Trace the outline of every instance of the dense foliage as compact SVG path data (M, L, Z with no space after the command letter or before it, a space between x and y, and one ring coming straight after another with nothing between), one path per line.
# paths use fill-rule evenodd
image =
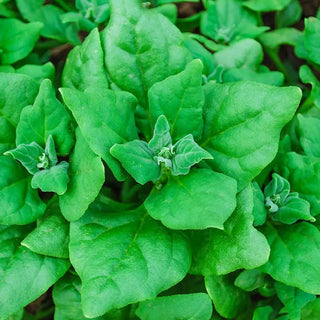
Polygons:
M52 319L59 320L103 319L118 320L230 319L245 320L315 320L320 318L320 227L317 217L320 213L320 79L320 11L303 19L306 14L299 0L213 0L193 1L89 0L64 1L24 0L0 0L0 320Z

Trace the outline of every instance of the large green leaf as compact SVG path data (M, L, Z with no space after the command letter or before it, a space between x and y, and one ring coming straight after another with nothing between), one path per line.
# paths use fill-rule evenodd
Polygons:
M63 155L67 155L73 146L74 142L74 138L71 118L68 113L66 108L57 99L51 81L47 79L42 82L39 92L33 106L27 106L22 110L19 123L17 127L17 136L16 140L17 144L36 142L44 148L49 135L52 135L56 148L58 154Z
M18 20L14 19L0 19L0 60L2 64L11 64L16 62L24 58L31 52L39 37L41 30L43 26L42 23L35 22L26 24Z
M191 60L191 55L182 45L182 37L180 31L166 18L161 14L153 10L149 10L141 6L141 1L137 0L110 0L111 14L111 19L109 25L102 34L103 46L105 50L105 61L108 72L113 82L123 90L131 92L137 97L139 102L143 107L147 108L147 92L153 84L181 71L185 68L187 62Z
M190 251L185 238L181 233L164 228L160 223L153 220L149 217L143 208L132 211L121 211L115 212L103 205L99 211L99 206L93 205L80 220L71 223L70 238L70 255L71 261L82 281L82 287L81 292L84 315L88 317L97 317L114 308L120 308L131 303L153 298L159 293L177 283L186 275L190 265Z
M204 134L201 145L211 153L214 159L207 162L213 169L233 177L238 180L238 190L242 189L274 159L278 149L278 143L281 129L293 116L299 104L301 97L301 90L295 87L279 88L252 82L236 82L222 85L209 82L205 87L206 101L204 110L205 114L205 121Z
M257 230L252 226L253 222L253 217L252 213L253 207L253 193L250 185L237 195L237 208L224 225L224 230L211 229L206 233L195 233L193 236L194 260L193 265L193 272L199 274L208 275L215 274L219 275L226 274L241 268L248 269L252 269L262 265L269 259L270 248L265 237Z
M164 80L153 85L148 93L150 114L153 123L154 125L160 115L165 115L170 125L170 132L174 143L175 142L188 134L192 134L196 140L201 138L203 126L203 111L204 97L201 86L202 80L202 64L200 60L194 60L188 64L184 71L176 75L169 77Z
M40 200L37 191L32 189L30 183L31 177L23 167L15 160L8 156L0 156L0 207L2 208L0 211L0 224L16 224L21 225L30 223L34 221L44 213L46 205Z
M316 299L316 295L309 294L302 291L297 288L288 286L280 282L276 282L275 287L277 294L279 298L284 305L285 306L285 310L289 315L290 320L301 320L301 310L307 303Z
M224 222L229 218L236 206L236 194L237 190L236 181L228 176L205 169L193 169L189 175L173 177L161 190L154 189L146 200L144 204L149 214L154 218L161 221L166 226L173 229L203 229L211 227L220 229L224 229Z
M58 199L53 199L47 207L46 213L42 220L34 230L22 241L22 245L26 247L32 251L39 254L59 258L68 258L69 256L68 248L69 236L69 226L67 222L61 214L57 200Z
M121 180L125 179L124 171L117 160L111 156L109 149L116 143L123 143L138 138L134 118L134 113L136 105L136 99L131 94L124 92L107 90L103 91L97 91L93 89L89 91L83 92L73 89L62 88L61 91L64 101L71 111L79 126L83 136L92 150L106 161L116 177Z
M59 197L59 202L62 213L67 220L72 221L76 220L84 214L88 207L94 200L97 196L105 180L104 171L104 167L100 157L95 154L89 147L87 143L83 137L79 128L76 129L76 144L72 154L71 155L69 161L70 166L69 170L70 180L66 193Z
M219 314L225 318L229 319L233 319L245 312L250 306L250 299L248 293L247 293L234 285L235 275L231 274L229 275L225 275L219 276L215 275L205 276L205 282L206 288L213 302L215 309Z
M73 88L83 91L89 87L98 88L102 90L108 89L108 82L104 68L103 52L102 49L98 29L94 29L86 38L82 45L75 48L69 53L63 72L62 79L62 84L64 87Z
M138 308L135 314L142 320L164 320L162 319L171 320L181 319L186 320L207 320L211 319L212 311L212 304L207 294L203 293L193 293L189 294L166 296L159 297L152 300L148 300L140 303Z
M269 261L261 267L261 270L271 275L274 279L290 286L296 287L308 293L316 294L320 294L320 267L319 263L320 249L320 231L314 226L306 222L301 222L297 224L289 225L273 226L269 223L264 226L263 232L267 238L271 248Z
M2 97L0 103L0 154L10 149L15 148L16 132L16 127L17 127L22 109L28 105L33 103L38 91L38 85L33 79L25 75L8 73L0 73L0 96Z
M0 303L0 314L5 317L10 315L31 302L47 291L49 287L55 283L68 269L70 265L68 260L61 259L42 256L32 252L28 249L24 247L20 247L12 258L5 271L0 281L0 294L1 298Z

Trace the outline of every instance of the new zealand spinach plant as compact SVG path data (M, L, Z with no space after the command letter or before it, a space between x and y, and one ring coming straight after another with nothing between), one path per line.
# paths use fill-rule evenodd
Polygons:
M108 320L192 320L228 319L245 320L315 320L320 318L320 230L318 216L320 212L320 13L301 21L305 12L299 0L207 0L171 1L111 0L41 1L0 0L0 320L54 319L59 320L103 319Z

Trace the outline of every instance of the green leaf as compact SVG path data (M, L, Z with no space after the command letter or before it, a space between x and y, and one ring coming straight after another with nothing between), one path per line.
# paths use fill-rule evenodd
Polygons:
M155 123L159 116L163 114L169 122L171 135L174 142L188 134L192 134L197 139L201 138L203 126L203 110L204 98L201 86L202 80L202 70L203 66L200 60L194 60L188 64L185 70L178 74L167 78L164 80L153 85L149 91L148 95L149 99L149 109L152 122Z
M289 225L273 226L269 223L264 226L263 232L266 236L271 247L271 251L269 261L261 267L261 270L269 274L276 280L290 286L296 287L308 293L319 294L320 290L320 268L319 264L320 246L320 231L314 226L305 222L301 222L297 224Z
M41 84L44 79L49 79L52 81L56 80L55 79L55 69L54 65L50 62L48 62L42 65L25 64L21 67L16 69L16 72L19 73L24 74L28 76L33 78L37 83Z
M311 204L311 212L313 216L314 216L320 213L320 191L318 187L320 183L320 159L313 157L305 156L292 152L288 152L280 165L280 173L286 178L290 181L291 187L294 190L299 193L300 196Z
M8 73L0 73L0 95L2 100L0 106L0 154L16 147L15 141L16 139L16 128L20 118L21 110L29 104L33 103L38 91L37 83L31 78L25 75Z
M205 119L204 136L200 145L209 151L215 160L207 161L213 169L231 176L238 180L238 190L242 189L272 161L277 153L279 137L282 127L291 119L299 104L301 97L301 90L295 87L279 88L251 82L237 82L223 85L209 83L205 86L206 100L204 111Z
M24 58L31 52L39 37L41 30L43 26L42 23L35 22L26 24L18 20L14 19L0 19L0 60L2 64L12 64Z
M320 131L320 119L315 118L311 117L305 117L300 114L297 115L299 126L300 143L304 153L308 156L312 156L320 158L320 143L319 139Z
M30 174L34 174L39 171L38 165L39 161L39 157L43 155L44 151L44 149L34 142L33 142L29 144L21 144L16 148L5 152L4 155L11 156L16 160L20 162L28 171Z
M21 0L17 0L17 5L20 12L24 19L31 21L38 21L43 23L43 28L41 31L41 35L45 37L58 40L64 43L69 42L72 44L76 45L80 43L77 33L78 31L74 24L64 24L62 20L63 10L56 6L51 4L43 6L44 0L28 0L28 2Z
M273 313L273 308L270 306L265 306L263 307L259 307L254 310L254 312L252 320L270 320L270 318ZM280 318L276 318L279 320L280 320ZM283 320L285 320L284 318Z
M283 28L288 27L294 24L300 20L301 19L302 11L302 7L299 1L300 0L291 0L289 4L282 10L281 11L277 11L275 15L275 20L276 28Z
M88 207L94 200L97 196L105 180L105 173L103 164L100 157L95 154L90 148L83 137L79 128L76 129L76 142L74 150L70 157L69 162L70 167L69 168L70 181L66 193L59 197L59 202L62 214L67 220L72 221L79 219L84 214Z
M258 269L253 269L251 270L245 270L240 273L236 278L234 282L235 285L245 291L249 292L261 287L265 285L266 284L266 280L267 274L263 273Z
M59 258L68 258L69 256L68 244L69 240L69 226L66 220L62 217L57 200L53 199L48 205L45 215L40 223L22 242L21 244L29 249L33 252L43 255Z
M166 18L161 14L154 11L142 7L140 0L110 0L111 14L111 19L109 25L102 34L103 47L105 51L105 62L107 69L112 81L123 90L131 92L137 97L140 104L146 109L148 105L147 98L148 91L154 83L161 81L169 76L182 71L190 60L191 56L187 49L182 46L182 37L180 31Z
M91 149L98 155L104 159L118 180L125 180L125 174L120 164L110 153L110 148L117 143L123 143L138 138L134 118L134 113L136 105L136 100L131 94L124 92L107 90L103 91L98 91L91 90L84 93L74 89L64 88L60 90L64 101L73 114L81 130L81 132Z
M0 245L1 249L0 270L0 279L1 279L6 268L8 264L11 260L14 254L19 247L22 239L33 229L33 225L29 224L31 225L21 226L14 225L10 226L0 225Z
M2 208L0 212L0 224L9 224L7 225L16 224L21 225L33 222L43 214L46 206L40 199L36 190L32 190L30 183L31 178L23 168L23 167L10 157L0 156L0 207Z
M67 156L74 144L74 138L72 125L72 121L65 107L57 99L50 80L46 79L42 83L40 87L39 93L35 101L33 106L28 106L22 110L20 120L17 129L17 145L24 143L36 142L40 145L44 147L49 135L53 136L58 154Z
M252 213L253 207L253 196L251 186L249 186L237 195L237 208L224 225L224 230L210 229L207 234L203 233L194 234L193 239L196 239L194 250L193 272L199 274L206 275L210 275L214 273L218 275L226 274L242 268L247 269L252 269L262 265L269 259L270 248L265 237L257 230L252 226L253 222L253 217Z
M307 65L302 65L299 70L299 75L300 77L302 82L306 84L311 84L312 87L310 96L313 102L316 106L316 107L320 109L320 82Z
M152 300L148 300L140 303L138 308L136 314L140 319L145 320L160 320L164 319L169 320L183 319L184 320L207 320L211 319L212 311L212 304L210 299L208 295L204 293L193 293L189 294L166 296L159 297Z
M142 208L133 211L107 212L105 205L99 210L93 206L80 220L71 223L70 238L70 255L71 261L82 281L82 287L81 292L84 315L91 318L99 316L114 308L120 308L132 303L148 299L155 298L157 294L179 282L186 274L189 268L191 259L188 244L182 233L166 229L159 223L151 219Z
M151 193L147 198L144 204L149 214L155 219L159 220L166 226L173 229L203 229L211 227L220 229L224 229L224 222L230 217L236 205L236 183L234 179L207 169L193 169L189 175L174 177L160 190L153 189Z
M250 299L248 294L244 291L234 285L234 275L230 274L231 275L219 276L215 275L205 276L205 282L206 288L213 302L215 309L219 314L225 318L229 319L233 319L237 316L245 312L250 306Z
M201 21L201 32L218 42L224 43L228 43L239 40L243 38L254 38L270 28L266 27L258 27L258 20L256 15L242 6L242 2L238 0L216 0L218 1L208 3L207 11L202 14Z
M1 316L8 316L30 303L48 290L50 286L54 284L68 269L70 265L68 260L61 259L42 256L32 252L26 248L22 247L17 250L17 251L8 265L0 281L0 294L1 298L0 305L0 312Z
M159 154L160 153L162 148L165 147L171 147L172 145L172 141L170 131L170 126L168 122L168 121L164 115L160 115L157 120L154 129L153 138L149 141L148 145L149 149L155 154Z
M319 314L320 310L320 298L318 298L311 302L310 302L302 309L301 314L301 319L304 320L313 320L317 318Z
M282 10L289 4L291 0L267 0L269 1L261 0L248 0L243 3L244 6L252 10L260 12L277 11Z
M256 227L264 224L266 220L267 216L267 212L265 206L265 198L263 193L259 186L255 181L253 184L252 182L253 198L253 204L254 204L252 212L254 217L254 221L253 225Z
M173 175L185 175L189 173L191 167L199 162L204 159L213 159L210 153L206 151L202 148L194 141L193 136L190 134L183 138L178 141L174 146L174 155L172 161L172 169L171 171Z
M57 165L52 167L48 169L41 170L34 175L31 181L31 185L33 189L39 188L42 192L54 192L60 195L64 194L67 189L67 185L69 181L68 169L69 165L67 162L63 161Z
M317 64L320 64L320 34L319 36L320 28L320 20L314 17L310 17L306 19L305 20L304 41L305 50L306 50L308 57L308 59Z
M68 272L64 277L59 280L55 285L52 293L55 306L55 310L54 317L55 320L84 320L89 319L83 315L81 304L81 283L80 278ZM118 320L125 319L125 313L121 310L114 310L100 317L90 319L97 320Z
M97 90L103 90L108 89L108 82L104 68L103 52L102 49L98 29L93 29L86 38L82 45L74 48L69 54L63 71L62 80L62 85L65 87L77 89L83 91L91 86Z
M306 293L294 287L288 286L280 282L275 282L275 288L278 296L282 303L284 304L286 312L289 314L289 320L301 320L301 310L307 303L316 299L316 296L311 294Z
M110 150L111 155L117 159L131 176L140 184L144 184L150 181L154 182L159 178L160 174L160 167L154 158L155 154L149 149L148 145L145 141L136 140L121 144L115 144Z

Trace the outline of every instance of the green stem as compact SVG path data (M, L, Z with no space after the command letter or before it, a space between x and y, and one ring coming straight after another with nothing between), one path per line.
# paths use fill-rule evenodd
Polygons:
M289 84L290 84L294 83L294 79L291 76L287 69L278 56L277 53L274 52L270 50L266 50L268 54L279 71L283 73L285 78Z

